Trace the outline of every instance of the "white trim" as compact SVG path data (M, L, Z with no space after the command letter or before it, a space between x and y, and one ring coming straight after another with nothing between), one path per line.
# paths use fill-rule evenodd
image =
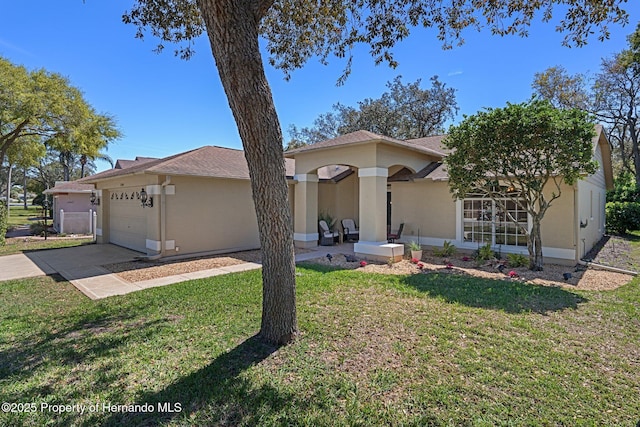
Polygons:
M398 243L376 242L361 242L354 243L354 253L374 256L388 258L402 256L404 256L404 245Z
M295 180L299 182L319 182L319 178L317 174L295 174L293 178Z
M169 240L165 241L165 250L174 250L175 248L175 240Z
M388 177L388 169L386 168L375 167L372 167L368 168L362 168L358 170L358 177Z
M319 237L318 233L294 233L294 241L302 241L307 242L312 241L316 241L320 238Z
M478 242L465 242L460 240L426 237L420 237L419 243L426 246L441 247L444 245L444 241L448 241L455 245L457 249L470 250L474 250L478 249ZM543 246L542 250L544 258L550 258L568 260L575 260L576 254L575 249L548 247ZM491 248L495 250L499 249L503 253L518 253L528 255L528 250L526 246L499 245L495 245ZM408 236L403 236L403 241L418 241L417 236L406 235Z
M456 212L455 216L456 220L456 240L462 241L463 237L463 201L460 199L456 199L455 204Z
M148 195L161 195L162 193L162 186L160 185L147 185L145 191L146 191Z
M161 251L162 246L160 241L154 240L146 239L146 248L151 250L158 251L158 252Z

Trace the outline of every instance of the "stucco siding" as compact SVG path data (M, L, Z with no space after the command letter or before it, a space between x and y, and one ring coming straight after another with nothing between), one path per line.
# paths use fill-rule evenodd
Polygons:
M391 222L392 229L396 229L400 223L405 223L402 241L409 241L413 237L417 238L418 234L423 238L438 238L448 240L456 240L456 207L446 182L435 182L428 180L415 182L397 183L391 184L392 217Z
M583 257L604 235L605 225L605 209L606 192L603 181L600 185L596 185L592 182L585 180L578 182L578 203L579 239L577 247L579 257Z
M176 249L167 252L168 256L174 252L178 253L217 252L258 248L260 245L254 205L249 181L245 180L174 177L171 183L175 189L175 194L166 196L166 233L165 240L170 241Z

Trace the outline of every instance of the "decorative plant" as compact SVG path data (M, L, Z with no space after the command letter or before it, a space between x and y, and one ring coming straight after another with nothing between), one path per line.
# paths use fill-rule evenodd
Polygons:
M449 241L445 240L442 248L437 248L433 249L434 255L442 257L449 257L455 254L457 249L455 245L454 245Z
M408 245L410 250L413 251L418 251L422 250L421 246L418 242L411 240Z
M517 278L518 276L517 272L516 272L512 270L508 274L510 278Z
M417 266L421 271L423 269L425 265L421 262L419 262L418 261Z
M412 258L411 261L411 263L416 264L417 264L421 261L420 260L416 258Z
M511 267L515 268L528 265L529 261L528 257L525 256L521 254L507 254L507 258L508 264Z
M466 256L464 256L461 258L463 262L464 260L465 262L470 261L470 257Z
M328 211L321 211L318 215L318 221L323 220L328 224L329 229L332 229L333 225L335 224L336 220Z
M367 264L367 262L365 261L360 261L360 265L361 267L365 267Z
M475 258L478 263L485 262L494 259L495 257L494 251L492 250L491 246L488 242L487 244L478 248Z

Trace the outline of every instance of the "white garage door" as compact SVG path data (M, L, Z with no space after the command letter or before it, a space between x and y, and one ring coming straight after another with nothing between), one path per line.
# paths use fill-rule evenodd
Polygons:
M142 208L139 198L140 187L134 188L123 188L111 191L110 200L110 227L109 234L111 243L141 252L146 253L146 210Z

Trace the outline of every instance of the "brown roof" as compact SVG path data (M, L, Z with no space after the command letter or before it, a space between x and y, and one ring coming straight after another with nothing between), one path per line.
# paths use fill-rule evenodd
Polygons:
M128 168L137 164L145 163L154 160L158 160L157 158L143 157L136 156L135 160L122 159L118 159L115 166L115 169L124 169Z
M446 166L441 162L431 162L422 169L414 173L412 173L406 166L388 178L389 182L413 181L419 179L423 179L427 178L435 181L448 179L448 175L446 171Z
M296 149L286 151L285 156L289 157L294 155L300 153L348 145L360 144L377 141L392 145L399 146L439 157L443 157L443 153L422 145L399 140L364 130L361 130L340 136L333 139L328 140L312 144Z
M82 179L81 182L93 182L116 177L141 173L164 175L174 175L240 179L249 179L249 170L242 150L213 146L207 146L160 159L150 159L146 161L138 162L121 169L111 169ZM286 159L286 171L288 176L293 176L294 172L293 160Z
M77 181L56 181L55 185L53 188L45 190L44 193L48 194L67 193L91 193L94 189L94 184L84 184Z
M443 146L443 141L447 135L435 135L421 138L407 140L406 142L409 143L416 144L440 153L443 157L451 152Z

